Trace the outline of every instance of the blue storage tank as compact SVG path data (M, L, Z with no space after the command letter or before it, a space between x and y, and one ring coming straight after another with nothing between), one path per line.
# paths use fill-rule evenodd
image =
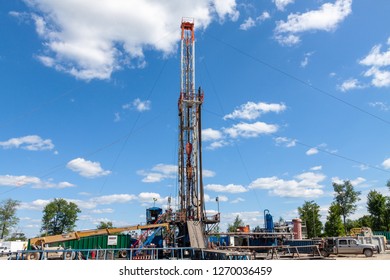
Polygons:
M274 228L273 218L271 214L270 214L268 209L265 209L264 212L265 228L266 232L272 232Z

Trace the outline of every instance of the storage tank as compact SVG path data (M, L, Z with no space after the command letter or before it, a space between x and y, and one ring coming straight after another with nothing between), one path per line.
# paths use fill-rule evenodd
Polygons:
M302 239L302 220L298 218L296 218L292 220L293 224L293 233L294 239Z
M268 209L265 209L264 212L265 228L266 231L268 232L272 232L274 228L273 218L271 214L270 214Z

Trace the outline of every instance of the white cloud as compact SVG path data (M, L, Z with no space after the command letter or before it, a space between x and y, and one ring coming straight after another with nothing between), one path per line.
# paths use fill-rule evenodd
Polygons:
M369 105L370 106L374 108L378 108L383 111L387 111L390 110L390 106L387 103L383 102L370 102Z
M99 162L94 162L86 160L82 158L77 158L68 162L66 166L71 170L78 173L82 176L84 177L91 178L99 177L108 175L112 172L108 170L104 170L101 166Z
M390 85L390 71L381 69L381 68L376 67L372 67L364 73L364 76L369 77L373 77L371 83L376 87L389 87Z
M240 203L245 201L245 199L240 197L236 198L236 199L231 201L230 203L235 204Z
M261 189L268 190L270 194L283 197L294 197L313 198L318 197L324 194L323 190L324 186L319 184L327 177L321 173L307 172L297 175L294 180L287 180L281 179L275 176L263 178L259 178L253 181L249 186L250 189Z
M202 140L205 141L213 141L218 140L222 138L222 133L220 131L212 129L213 128L202 129Z
M240 26L240 29L245 31L255 26L256 24L255 20L252 19L252 17L247 18Z
M161 198L160 194L151 192L143 192L139 194L138 197L140 201L140 202L147 203L154 203L154 200L156 200L156 202L161 202L162 199Z
M0 186L5 186L22 187L26 185L32 185L32 188L39 189L62 189L66 188L75 187L75 185L68 182L66 182L54 183L52 179L50 179L46 181L44 181L37 177L29 176L21 175L23 176L4 175L0 175Z
M367 181L366 180L366 179L362 177L357 177L357 178L352 180L348 179L341 179L338 177L332 177L332 183L341 184L345 183L344 182L344 181L349 180L350 182L353 186L357 186Z
M39 200L35 200L30 203L28 203L22 202L19 207L19 209L23 209L30 210L39 211L43 210L45 206L51 202L52 201L48 200L38 199Z
M206 194L204 196L204 201L207 202L216 202L216 197L210 197L210 195ZM223 195L219 195L218 198L219 202L227 202L229 200L228 197L227 197ZM214 214L218 214L216 213L218 212L214 213Z
M107 214L114 213L114 209L110 208L106 208L104 209L97 209L90 211L90 213L97 214Z
M270 14L266 11L265 10L262 14L254 19L252 17L248 17L240 26L240 29L246 31L254 27L259 23L261 23L263 22L271 17Z
M389 87L390 85L390 37L387 42L388 47L387 50L382 51L382 44L375 45L365 57L359 61L359 64L369 67L364 73L364 77L372 77L371 84L376 87Z
M44 182L40 182L39 184L35 184L32 188L39 189L63 189L67 188L76 187L75 185L68 182L53 183L52 180L51 180Z
M261 15L256 18L257 21L264 21L271 18L271 15L268 13L270 12L264 11Z
M207 150L213 150L221 148L225 146L229 145L229 142L222 140L220 141L215 141L211 143L211 144L206 147Z
M136 98L133 102L122 105L122 108L125 109L134 109L140 112L141 112L145 111L150 110L151 106L151 101L147 100L146 101L142 101L138 98Z
M137 174L143 176L142 182L147 183L153 183L160 182L166 179L173 179L177 177L178 168L177 165L163 164L157 164L149 171L141 170L137 171ZM215 172L211 171L212 170L203 169L203 177L213 177L215 176Z
M339 25L352 11L351 7L352 5L352 0L336 0L336 3L324 3L318 10L314 10L303 13L290 14L287 19L287 21L278 21L275 30L275 38L280 44L289 45L297 44L300 40L299 35L304 32L311 31L316 31L320 30L329 32L335 30Z
M0 142L0 147L3 147L4 149L19 148L32 151L51 150L54 148L54 144L53 144L51 139L42 139L40 136L36 135L30 135L26 136L17 138L12 138L6 141Z
M295 139L291 139L284 137L276 137L278 138L274 138L275 142L277 146L284 146L288 148L296 146L296 141Z
M234 0L213 0L214 7L217 14L218 14L219 18L223 20L225 17L229 17L232 21L237 21L239 17L239 13L236 9L236 1Z
M354 89L359 89L364 88L364 84L363 86L357 79L352 78L343 82L339 87L340 90L344 92Z
M239 185L229 184L225 186L226 185L214 184L209 184L205 186L205 189L208 190L216 192L236 193L241 193L249 191L244 187L245 186Z
M126 203L132 201L137 200L137 196L130 194L111 194L113 195L108 195L92 198L87 202L90 203L95 204L94 207L96 207L96 205L104 205L120 203ZM86 206L85 204L84 207Z
M382 162L382 164L383 168L388 169L390 169L390 158L387 159Z
M241 137L246 138L256 137L262 134L269 134L274 133L278 131L278 127L277 125L269 124L262 122L257 122L253 123L240 123L232 126L232 127L224 129L224 132L233 138Z
M301 62L300 66L303 68L304 68L308 65L309 61L309 58L315 53L313 52L309 52L304 54L304 58Z
M20 187L26 185L32 184L37 185L41 183L41 181L40 179L36 177L26 176L22 176L4 175L0 175L0 186L9 186Z
M388 66L390 65L390 45L388 41L389 46L388 50L383 52L381 50L382 46L381 44L377 45L376 45L372 48L367 56L359 61L360 64L367 66L383 67Z
M273 1L275 4L278 10L283 11L284 11L285 7L290 4L295 2L295 0L273 0Z
M242 105L231 113L223 117L224 120L231 119L239 119L252 120L256 119L262 115L260 114L263 114L271 112L279 113L285 110L286 110L286 106L282 103L279 104L275 103L268 104L268 103L261 102L257 103L251 102L246 102L248 103Z
M138 111L138 112L142 112L147 111L151 109L151 101L147 100L146 101L142 101L138 98L136 98L132 103L126 104L121 107L124 109L134 109Z
M117 112L113 115L115 116L114 121L115 122L119 122L121 119L120 113L118 112Z
M216 18L222 22L227 19L236 21L239 16L235 0L200 0L196 1L184 0L159 1L151 0L128 1L124 0L86 0L80 1L74 0L62 1L40 0L23 0L36 12L32 15L36 28L36 32L43 41L43 51L36 57L45 65L85 80L98 79L109 79L112 73L124 67L145 67L144 49L161 51L165 56L174 53L180 36L179 26L183 15L194 18L196 28L204 29Z
M147 183L151 183L160 182L166 179L171 178L176 178L177 170L178 167L176 165L158 164L156 166L152 167L151 171L140 170L136 172L138 173L136 174L143 176L142 182Z
M315 171L317 171L322 170L322 166L315 166L311 168L310 169L310 170Z
M307 152L306 150L306 155L310 156L318 153L319 152L317 148L310 148Z
M214 171L208 170L206 170L206 169L202 171L203 177L208 178L214 177L216 175Z
M162 164L158 164L151 169L154 171L160 172L167 175L175 174L177 172L178 168L176 165Z

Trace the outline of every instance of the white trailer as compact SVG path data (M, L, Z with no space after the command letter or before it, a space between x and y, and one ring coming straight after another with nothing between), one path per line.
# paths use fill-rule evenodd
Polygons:
M5 241L0 243L0 255L8 254L17 252L17 251L26 249L27 245L27 242L25 241Z

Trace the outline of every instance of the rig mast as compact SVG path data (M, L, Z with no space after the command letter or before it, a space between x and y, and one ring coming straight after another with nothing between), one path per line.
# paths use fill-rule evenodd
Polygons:
M182 19L181 26L181 72L180 93L178 103L179 130L178 171L178 208L175 218L175 222L178 227L176 242L181 247L188 247L205 248L206 244L205 233L211 231L219 222L219 213L208 219L205 214L204 192L202 174L202 165L201 112L204 96L202 89L195 90L195 48L194 25L193 19Z
M179 156L178 169L179 191L179 211L184 222L191 221L202 221L204 216L204 194L202 178L201 130L201 108L203 101L203 92L200 87L196 93L195 88L195 49L194 26L194 21L190 19L183 19L181 25L181 79L180 94L178 103L179 125Z

